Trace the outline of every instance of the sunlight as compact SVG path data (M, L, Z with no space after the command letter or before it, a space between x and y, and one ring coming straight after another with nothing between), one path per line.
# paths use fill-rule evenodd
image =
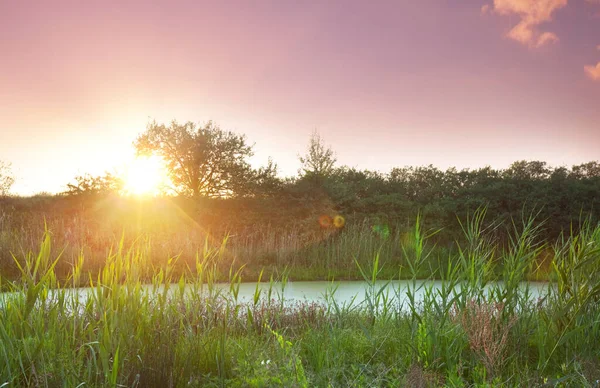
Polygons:
M164 185L167 179L166 172L163 161L157 157L153 156L151 157L137 157L126 167L124 179L124 190L127 194L138 195L156 195Z

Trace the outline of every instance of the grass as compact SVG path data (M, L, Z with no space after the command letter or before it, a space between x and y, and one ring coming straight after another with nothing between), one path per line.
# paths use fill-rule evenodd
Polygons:
M287 285L289 274L282 270L276 277L260 272L255 278L270 281L270 288L257 288L251 301L241 301L238 291L247 269L235 264L223 269L229 253L225 242L218 247L207 242L183 272L176 256L157 264L152 258L151 242L142 238L127 246L123 237L108 255L97 273L86 272L85 252L72 261L68 276L57 276L57 268L63 259L53 246L51 234L46 232L36 252L12 257L19 277L0 278L1 286L11 292L0 294L0 386L49 387L91 387L306 386L597 386L600 375L600 227L586 223L551 246L537 241L542 230L529 219L517 225L509 245L501 248L494 243L492 229L484 228L485 211L480 210L462 224L465 238L443 267L431 268L434 231L425 230L420 219L399 245L405 265L393 265L380 259L386 254L375 252L369 261L356 258L352 264L368 287L365 302L337 303L334 282L322 303L286 302L278 289ZM524 280L537 270L539 252L551 252L548 286L536 300ZM442 280L440 287L418 280L424 272ZM385 281L393 268L396 277L410 279L398 286ZM83 298L72 288L85 284L92 290ZM215 285L223 277L229 281L228 293Z
M215 222L198 223L174 201L159 198L136 201L128 198L110 198L77 207L70 198L47 198L48 204L38 204L32 199L15 198L0 204L0 271L5 277L15 279L21 275L12 258L14 252L21 258L35 249L47 230L52 234L54 256L62 253L55 269L56 276L64 281L81 254L85 256L81 272L96 275L104 266L110 247L118 244L143 246L145 260L154 267L162 267L170 257L179 257L173 269L179 275L195 265L196 253L207 248L219 249L226 238L227 242L216 275L222 281L226 281L230 266L243 267L245 280L256 281L262 270L266 278L281 276L284 268L289 278L297 281L301 280L362 279L354 260L367 267L377 253L383 266L382 278L398 277L397 267L407 265L405 250L412 251L409 226L402 224L388 225L363 221L348 221L343 231L333 227L325 228L320 226L316 216L304 221L292 219L283 227L279 224L258 223L251 230L227 229L227 221L220 230L208 228ZM451 246L439 244L431 256L430 265L436 267L445 264ZM148 271L145 281L150 281L152 271ZM429 269L425 269L421 276L427 278Z

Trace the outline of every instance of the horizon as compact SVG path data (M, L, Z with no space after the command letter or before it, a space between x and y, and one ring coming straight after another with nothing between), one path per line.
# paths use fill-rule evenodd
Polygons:
M265 165L270 156L279 167L279 176L295 176L300 164L296 155L305 153L311 132L316 129L337 155L338 165L387 172L394 167L432 165L443 170L451 167L475 169L487 166L501 170L518 160L540 160L553 167L576 165L600 159L600 3L596 0L522 0L468 1L457 4L430 0L414 3L365 5L356 1L301 5L279 2L220 4L185 2L176 4L115 3L83 4L64 2L41 4L32 9L21 3L0 4L0 51L5 55L0 74L0 161L10 162L16 179L12 192L21 195L60 191L79 174L97 175L133 163L133 142L151 119L160 123L213 121L223 129L246 135L249 143L255 145L254 167Z
M102 171L96 175L85 172L79 175L74 176L70 181L64 183L59 191L49 191L43 190L32 192L13 192L15 197L28 198L50 195L49 196L61 195L68 192L68 184L75 184L75 177L83 177L88 174L91 177L102 177L107 173L124 180L124 188L119 191L119 196L148 196L155 197L160 196L162 197L181 196L171 188L170 183L163 182L165 191L155 186L150 186L148 190L143 189L139 190L135 183L140 183L138 179L134 179L134 185L129 187L128 179L130 166L125 165L110 171ZM336 168L341 168L356 169L360 171L369 171L378 173L387 176L396 168L427 168L432 167L444 172L454 169L458 171L474 171L487 168L500 172L507 170L515 163L522 162L541 162L545 163L545 167L552 171L561 168L565 168L571 171L573 167L584 165L590 163L595 163L600 164L600 160L593 160L571 165L551 165L544 161L536 160L516 160L506 166L502 167L498 167L487 165L459 168L455 166L441 167L430 164L428 165L413 165L393 166L389 169L384 171L361 168L354 166L336 164ZM278 169L277 177L284 179L301 177L298 172L286 175L282 175ZM166 178L162 175L158 177L150 177L150 180L156 179L163 180ZM139 171L139 166L135 167L135 160L133 160L134 169ZM147 186L147 183L141 181L141 186ZM15 179L18 183L18 175Z

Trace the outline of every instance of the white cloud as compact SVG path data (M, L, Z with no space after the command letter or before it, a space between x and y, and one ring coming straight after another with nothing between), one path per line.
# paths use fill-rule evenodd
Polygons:
M584 70L587 76L593 80L596 81L600 81L600 62L598 62L595 66L591 65L587 66L584 66Z
M538 30L541 24L552 20L553 13L557 10L567 5L568 0L494 0L493 11L498 14L508 16L517 15L520 19L518 23L507 33L508 37L531 47L538 47L558 41L558 36L551 32Z

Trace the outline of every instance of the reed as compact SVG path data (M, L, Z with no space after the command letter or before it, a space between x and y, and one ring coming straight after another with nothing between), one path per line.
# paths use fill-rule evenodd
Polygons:
M434 230L427 230L419 216L411 231L385 241L350 235L359 239L342 248L329 246L320 253L328 255L331 267L349 265L338 261L348 253L353 268L362 276L367 291L365 301L337 302L335 281L319 303L285 300L284 292L290 281L290 269L269 273L261 271L255 279L269 281L257 286L251 300L240 299L240 287L246 278L247 263L231 262L230 240L204 240L191 259L177 253L156 261L155 244L151 238L128 239L122 233L95 272L89 271L85 249L67 261L69 269L59 268L69 247L57 249L51 229L45 231L36 250L10 256L17 273L0 277L0 286L7 290L0 295L0 387L65 387L314 386L596 386L600 375L600 226L583 222L553 244L543 244L537 236L544 231L530 216L515 224L509 244L499 244L485 219L484 208L462 222L464 237L440 264ZM541 252L552 252L547 284L535 299L526 282ZM390 260L392 250L401 254L400 259ZM230 283L225 287L216 283L224 278ZM389 281L401 278L409 278L400 284Z

